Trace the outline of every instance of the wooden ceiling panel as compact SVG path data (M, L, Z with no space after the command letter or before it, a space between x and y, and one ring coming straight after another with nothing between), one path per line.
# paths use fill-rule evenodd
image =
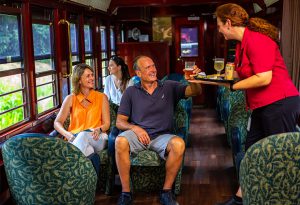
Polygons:
M196 5L207 4L205 5L213 4L217 4L230 3L228 2L235 3L251 3L254 1L264 1L262 0L111 0L111 2L108 11L111 13L116 13L118 8L123 7L139 7L143 6L144 7L153 6L153 7L157 6L161 7L176 6L183 6Z

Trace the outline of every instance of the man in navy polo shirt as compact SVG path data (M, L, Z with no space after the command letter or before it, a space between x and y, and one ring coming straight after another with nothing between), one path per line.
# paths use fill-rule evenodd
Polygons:
M116 124L119 129L124 131L116 138L115 149L116 147L116 161L122 185L122 192L117 205L128 205L132 204L132 198L130 190L130 153L137 153L143 150L148 149L152 150L158 153L162 159L166 159L166 175L164 185L160 195L160 202L164 205L176 205L177 203L174 196L171 191L172 186L178 171L181 165L185 148L185 144L182 138L172 134L172 126L174 109L180 99L183 98L193 96L201 92L201 88L198 84L192 83L187 86L175 81L170 81L160 82L157 78L157 71L154 63L152 59L146 56L138 56L133 64L137 75L141 78L141 82L128 88L123 94L118 112L117 120ZM200 69L195 66L194 73L199 73Z

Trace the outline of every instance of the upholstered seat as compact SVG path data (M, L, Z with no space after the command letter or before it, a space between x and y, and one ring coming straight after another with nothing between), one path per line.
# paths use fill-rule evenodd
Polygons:
M222 100L225 89L225 87L223 86L218 86L217 90L216 99L216 110L218 119L222 122L223 121L222 114Z
M249 116L251 115L251 111L246 109L245 95L243 91L236 91L231 93L229 98L230 104L230 109L227 126L227 133L226 133L229 141L230 141L233 157L233 161L236 168L237 173L239 173L239 166L245 152L245 143L247 135L247 128Z
M300 132L293 132L291 133L286 133L275 135L273 135L261 140L250 147L247 151L244 158L241 163L240 172L240 183L243 195L243 205L300 205Z
M131 165L131 183L133 191L152 191L161 189L163 185L165 174L165 161L160 158L158 154L153 151L145 150L136 155L130 155ZM188 116L185 110L182 106L182 102L179 102L176 107L175 111L174 122L174 134L178 135L184 139L186 135L187 131L186 124ZM109 150L110 156L114 156L114 145L115 139L119 133L118 129L114 128L109 136ZM179 194L180 190L181 177L182 173L182 167L181 167L174 183L174 190L175 194ZM114 184L114 181L111 181L111 184ZM115 180L112 177L111 180Z
M187 131L186 135L184 139L185 139L186 146L188 146L190 145L190 141L188 135L189 128L192 112L191 113L193 104L192 97L190 97L185 100L180 101L182 108L184 108L187 114L187 118L188 117L186 122L186 126L185 126ZM162 82L166 80L171 80L179 82L185 85L188 85L189 83L184 77L182 74L175 73L171 73L171 74L165 76L162 80Z
M97 176L92 164L82 153L80 150L71 144L59 138L48 137L42 134L31 133L27 133L13 137L6 141L2 149L2 153L8 182L11 194L16 203L22 205L28 205L37 204L41 205L58 204L74 204L90 205L94 204L95 191L96 191Z
M228 134L228 120L230 112L230 99L231 91L227 88L225 88L221 98L221 105L220 109L221 113L221 117L223 121L227 138L227 143L228 141L229 146L231 146L231 142L230 137Z
M105 149L98 152L98 154L100 158L100 169L98 187L99 189L104 191L106 195L109 195L113 192L111 192L113 184L111 182L111 178L114 177L113 164L113 160L108 154L108 149ZM119 106L111 102L109 102L110 110L110 121L111 119L110 128L107 134L109 134L112 128L115 127L116 123L116 119L118 107ZM70 122L70 118L68 117L64 123L64 129L68 129ZM54 137L61 137L58 132L54 130L50 135Z

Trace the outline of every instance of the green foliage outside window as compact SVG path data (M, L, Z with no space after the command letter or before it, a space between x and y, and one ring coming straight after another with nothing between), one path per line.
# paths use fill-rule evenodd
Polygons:
M0 115L0 131L8 127L21 121L25 119L25 115L23 107L19 108L11 111L4 114ZM21 105L23 104L23 96L21 91L15 93L3 96L0 99L0 112L3 112ZM3 94L7 92L15 90L20 88L18 83L11 83L14 81L20 81L20 76L10 76L0 80L0 94ZM53 101L53 97L51 97L38 102L38 113L45 111L54 107ZM44 85L37 89L37 94L38 98L40 98L51 95L53 93L52 84Z

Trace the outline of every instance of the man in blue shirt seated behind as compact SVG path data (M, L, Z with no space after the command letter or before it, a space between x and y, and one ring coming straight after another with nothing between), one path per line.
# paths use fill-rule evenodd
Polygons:
M201 92L201 88L199 84L193 83L187 86L175 81L170 81L160 82L157 78L157 71L154 63L152 59L146 56L140 56L135 59L134 66L136 73L140 78L141 82L128 88L123 94L118 112L116 125L119 129L124 131L116 139L115 147L116 149L116 161L122 185L122 192L117 205L128 205L132 204L132 198L130 190L130 153L136 154L141 151L147 149L153 150L159 154L161 158L166 160L166 175L163 189L160 194L160 202L164 205L174 205L178 204L175 199L175 197L171 191L172 186L182 162L185 146L183 139L173 134L172 133L173 119L174 109L180 99L183 98L193 96ZM195 66L194 73L199 73L200 69Z

